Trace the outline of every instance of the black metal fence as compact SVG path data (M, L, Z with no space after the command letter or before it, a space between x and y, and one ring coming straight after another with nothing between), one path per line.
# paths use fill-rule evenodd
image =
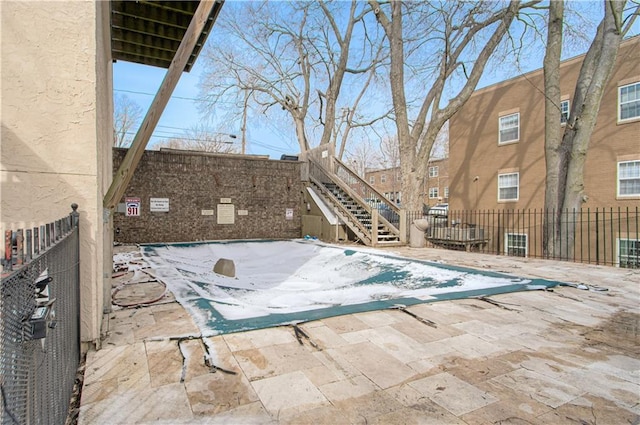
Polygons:
M79 237L77 205L73 204L73 213L63 219L32 229L5 232L5 247L2 277L0 285L0 386L2 401L0 408L2 424L65 424L77 369L80 360L79 251Z
M631 268L640 268L640 212L638 207L628 208L589 208L572 211L563 211L558 215L553 211L538 209L510 210L475 210L449 211L446 216L431 216L427 213L413 212L408 213L408 222L412 223L415 219L426 218L430 225L426 232L426 238L433 246L451 249L462 249L492 254L566 260L575 262ZM551 251L545 247L545 239L556 245L556 251ZM558 224L559 232L548 231L545 222L552 226Z

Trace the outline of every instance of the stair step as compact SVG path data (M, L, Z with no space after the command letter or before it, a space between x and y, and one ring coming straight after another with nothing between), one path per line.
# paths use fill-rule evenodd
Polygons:
M402 246L407 245L398 241L378 241L378 245L381 246L391 247L398 246Z
M330 182L319 185L314 184L324 196L336 207L344 212L339 214L358 238L367 245L400 246L405 244L400 242L399 237L396 233L392 232L388 227L380 222L377 223L377 239L372 244L373 220L372 214L365 205L361 204L353 198L336 183Z

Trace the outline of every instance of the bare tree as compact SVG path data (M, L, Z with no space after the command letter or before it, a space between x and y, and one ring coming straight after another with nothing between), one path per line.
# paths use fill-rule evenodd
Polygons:
M119 95L117 93L114 97L114 136L113 147L128 147L131 143L136 130L140 122L143 112L141 107L126 95Z
M239 148L235 143L237 136L233 134L222 133L214 131L205 124L199 123L190 128L185 130L183 134L155 144L155 148L165 148L189 150L204 152L229 153L239 153Z
M364 138L357 143L353 143L349 150L346 151L346 156L345 163L351 167L360 177L364 177L367 171L376 167L382 161L377 146L374 146L370 139Z
M400 164L400 159L399 146L397 138L388 134L387 136L383 137L380 146L380 151L381 157L380 166L384 168L398 168Z
M447 121L440 130L432 147L429 159L439 159L448 158L449 154L449 121Z
M291 120L301 152L308 150L312 144L347 142L344 134L372 118L359 120L355 109L362 96L355 95L348 101L345 96L340 96L345 85L360 87L363 94L373 79L372 70L381 62L384 55L380 47L383 35L374 24L372 31L366 27L366 17L370 10L366 4L354 0L350 2L245 2L232 4L233 14L222 17L218 26L225 43L205 52L206 70L201 82L201 91L213 106L229 99L244 105L248 102L272 119L280 118L282 113ZM314 143L309 138L316 128L319 134Z
M342 114L337 120L337 124L334 128L334 145L339 144L338 155L339 160L343 158L350 137L353 129L365 129L365 134L376 133L374 125L379 122L383 122L391 116L393 110L382 111L373 117L368 119L358 112L361 101L366 97L368 101L372 102L376 101L370 96L366 96L371 83L376 79L379 68L382 63L381 56L384 55L383 50L383 45L381 42L373 64L368 72L368 77L355 98L350 107L346 107L342 109ZM384 101L377 104L384 105Z
M560 61L563 31L564 0L551 2L547 41L547 51L544 63L545 93L545 151L546 165L545 208L555 214L548 215L545 225L545 249L549 255L564 258L570 257L574 239L573 216L567 212L579 210L582 204L586 200L584 190L584 168L591 135L595 126L604 90L612 74L620 44L624 36L630 29L640 10L640 5L634 6L625 23L623 17L626 1L603 0L604 15L582 64L575 87L569 119L562 134L558 124L560 109Z
M400 1L393 1L384 5L376 0L368 0L379 22L384 29L390 44L390 83L401 159L403 203L406 208L416 210L421 207L420 184L425 173L431 151L440 131L450 117L460 109L473 93L488 61L503 38L520 9L539 2L533 1L523 4L518 1L512 1L505 7L490 1L471 2L455 1L405 3ZM410 83L419 77L422 89ZM460 86L460 90L453 90L455 81Z
M545 209L558 210L559 206L558 188L560 183L560 168L561 156L558 154L562 140L562 132L559 124L561 96L560 79L560 67L563 37L562 38L564 15L564 0L549 3L548 29L546 47L546 51L543 64L545 91L545 150L546 172ZM550 226L555 220L544 220L544 230L543 243L548 253L552 253L553 247L549 245L553 239L552 235L556 230Z

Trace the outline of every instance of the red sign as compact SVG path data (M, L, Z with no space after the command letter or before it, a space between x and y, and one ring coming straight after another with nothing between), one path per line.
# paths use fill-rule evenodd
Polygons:
M126 197L125 200L126 216L140 216L140 208L141 202L140 198L134 197Z

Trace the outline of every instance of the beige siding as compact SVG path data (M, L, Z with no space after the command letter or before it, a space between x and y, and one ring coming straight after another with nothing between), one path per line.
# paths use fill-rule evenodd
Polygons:
M108 2L76 1L72 2L2 2L2 19L2 143L1 147L2 209L2 228L30 227L53 220L69 213L71 203L78 203L81 217L82 340L91 341L98 339L103 304L102 281L104 273L104 231L101 202L104 189L111 175L107 164L111 139L111 88Z

